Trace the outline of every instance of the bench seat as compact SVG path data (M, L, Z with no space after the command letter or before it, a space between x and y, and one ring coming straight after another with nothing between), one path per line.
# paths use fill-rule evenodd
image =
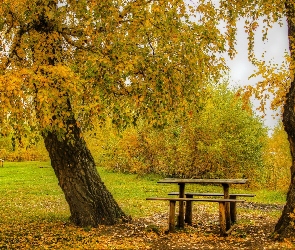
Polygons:
M200 193L190 192L186 192L185 195L190 196L188 195L193 196L224 196L224 194L222 193ZM254 197L257 195L253 194L229 194L230 198L232 196L249 197ZM179 192L171 192L169 193L167 194L169 195L179 195Z
M149 197L145 199L148 200L159 200L176 201L196 201L213 202L244 202L244 200L228 199L204 199L188 198L182 198L176 197L178 198L162 197Z
M187 203L187 205L192 203L193 202L215 202L219 203L219 212L220 232L221 236L224 236L228 234L230 230L226 231L226 219L225 204L229 202L231 203L244 202L244 200L230 199L205 199L185 198L181 198L161 197L148 197L150 198L146 198L146 200L156 200L169 201L170 208L169 209L169 231L174 233L175 229L175 209L176 201L188 202Z

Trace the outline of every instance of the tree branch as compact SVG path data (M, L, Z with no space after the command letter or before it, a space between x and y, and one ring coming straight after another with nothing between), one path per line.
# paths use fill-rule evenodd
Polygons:
M11 60L15 54L18 58L19 57L17 53L17 48L19 47L22 35L25 33L25 29L24 31L23 27L19 27L21 28L15 33L15 36L12 43L9 55L6 57L6 61L4 62L0 65L0 69L3 70L7 69L11 62Z

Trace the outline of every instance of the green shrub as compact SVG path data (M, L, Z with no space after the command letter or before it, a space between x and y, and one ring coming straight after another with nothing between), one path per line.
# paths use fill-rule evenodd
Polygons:
M192 110L187 120L177 120L177 115L169 117L170 123L163 128L154 128L148 125L142 117L137 127L131 126L119 133L109 124L105 127L97 130L95 139L96 145L94 145L93 136L89 136L88 140L91 145L92 151L96 151L95 158L99 165L117 171L144 174L153 173L171 177L202 178L249 178L252 186L259 181L259 175L263 166L262 154L267 132L259 118L253 116L248 110L244 109L243 102L224 86L217 89L212 88L201 110Z

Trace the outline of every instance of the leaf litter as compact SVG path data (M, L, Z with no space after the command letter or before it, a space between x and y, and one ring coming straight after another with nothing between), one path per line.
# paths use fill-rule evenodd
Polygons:
M269 215L273 211L281 211L282 207L274 205L273 206L253 203L250 203L241 205L238 215L240 220L237 224L235 230L227 237L219 237L218 208L205 204L201 204L194 207L193 226L186 225L184 229L178 230L174 233L167 233L168 221L168 213L156 213L151 216L142 218L136 218L128 223L123 223L112 226L105 226L101 225L96 228L80 228L73 226L70 222L62 221L57 219L52 221L30 221L32 222L17 221L0 223L0 249L97 249L101 250L108 249L151 249L168 250L177 249L181 250L200 249L295 249L295 241L287 240L280 242L274 241L272 237L273 230L279 216Z

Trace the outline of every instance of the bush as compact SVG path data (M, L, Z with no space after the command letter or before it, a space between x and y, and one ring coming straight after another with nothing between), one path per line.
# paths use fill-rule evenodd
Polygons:
M40 138L34 140L30 140L33 139L29 137L25 138L22 138L22 140L15 140L13 136L9 135L10 136L2 137L0 139L0 158L5 160L6 161L16 162L23 161L47 161L49 160L49 156L47 151L43 142Z
M291 179L291 173L290 168L292 164L292 160L290 150L290 146L288 141L286 132L284 130L282 123L279 123L275 128L272 135L268 138L264 153L264 167L261 174L262 178L263 185L268 188L274 190L278 190L282 191L287 192Z
M98 164L116 171L136 173L141 174L154 173L169 177L204 178L248 178L252 181L252 185L260 179L259 175L263 166L262 158L264 142L267 132L259 118L255 117L247 110L243 109L242 99L236 98L233 92L223 86L218 89L211 89L211 94L206 100L201 110L193 110L186 120L175 122L170 117L170 123L162 129L150 127L144 118L137 127L129 127L120 133L116 133L110 124L96 132L96 149L93 143L93 137L89 137L88 141L90 142L94 151L101 153L95 155Z

